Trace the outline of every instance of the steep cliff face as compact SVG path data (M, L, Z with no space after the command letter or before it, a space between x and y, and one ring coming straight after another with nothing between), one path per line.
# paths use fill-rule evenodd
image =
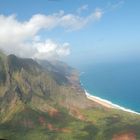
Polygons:
M108 109L101 106L96 103L89 101L86 97L83 90L80 85L77 71L69 66L62 62L56 61L51 62L45 61L18 58L17 56L13 55L7 56L3 54L0 54L0 138L4 138L9 140L44 140L44 139L48 140L52 139L53 140L57 139L58 140L92 140L90 139L104 140L115 139L121 136L122 131L126 134L132 133L135 139L140 138L139 134L140 126L140 120L139 116L134 115L115 110Z
M14 106L16 107L23 108L22 109L28 105L30 106L32 103L32 107L37 109L40 110L43 101L46 105L49 102L53 102L60 105L70 109L71 107L80 108L85 108L89 106L92 106L93 104L87 100L83 91L78 82L76 80L73 84L71 78L70 78L73 74L73 72L72 67L69 71L66 66L59 64L52 64L46 61L45 63L40 65L35 61L31 59L25 59L19 58L14 55L10 55L4 60L1 56L1 62L0 60L1 65L0 69L1 77L0 76L1 85L3 88L0 105L1 107L1 121L5 121L9 119L16 111L15 112ZM48 63L47 67L43 64ZM11 107L13 107L13 113L11 108ZM56 68L59 67L58 69Z

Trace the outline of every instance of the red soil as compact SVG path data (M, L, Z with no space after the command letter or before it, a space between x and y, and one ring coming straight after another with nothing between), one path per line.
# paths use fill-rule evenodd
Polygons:
M136 135L132 132L127 132L129 133L116 134L114 135L112 140L136 140Z

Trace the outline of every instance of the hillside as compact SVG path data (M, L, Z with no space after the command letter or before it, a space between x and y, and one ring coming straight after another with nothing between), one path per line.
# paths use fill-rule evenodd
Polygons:
M83 89L81 88L77 71L64 63L59 61L46 61L36 60L25 58L20 58L14 55L7 56L0 52L0 139L15 140L140 140L140 116L133 114L127 113L120 110L106 108L98 104L87 99Z

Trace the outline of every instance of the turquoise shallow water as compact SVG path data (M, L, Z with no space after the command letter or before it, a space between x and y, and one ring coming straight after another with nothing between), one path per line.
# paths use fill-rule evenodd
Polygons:
M128 108L135 111L140 112L140 63L121 63L113 64L110 63L106 64L99 64L89 65L82 68L79 70L82 72L80 77L81 79L82 84L83 84L85 89L91 94L110 101L123 107Z

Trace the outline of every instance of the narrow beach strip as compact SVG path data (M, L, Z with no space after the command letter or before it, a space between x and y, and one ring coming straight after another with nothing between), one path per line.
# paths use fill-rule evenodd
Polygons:
M140 115L140 113L134 111L130 109L125 108L113 103L112 102L101 98L96 96L94 96L90 94L85 90L85 95L86 93L87 98L97 103L102 105L103 106L108 108L112 108L121 110L131 113L135 114Z

